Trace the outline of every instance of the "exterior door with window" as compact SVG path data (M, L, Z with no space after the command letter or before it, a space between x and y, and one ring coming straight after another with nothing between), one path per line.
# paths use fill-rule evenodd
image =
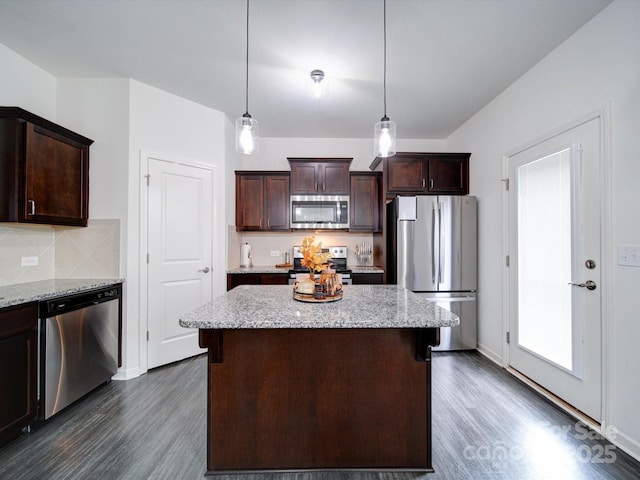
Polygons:
M596 117L508 158L509 180L509 254L510 258L509 277L509 365L598 423L602 419L601 284L600 209L601 117Z

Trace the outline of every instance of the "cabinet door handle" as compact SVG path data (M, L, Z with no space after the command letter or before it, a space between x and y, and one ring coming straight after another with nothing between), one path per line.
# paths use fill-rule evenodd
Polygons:
M434 181L435 180L431 179L429 181L429 189L432 190L433 190L434 186Z
M270 229L270 218L268 218L267 221L267 228Z
M29 215L35 215L36 208L35 201L33 200L27 200L27 202L29 206Z
M317 192L318 190L318 186L316 181L314 184L314 191Z
M421 183L422 189L424 189L426 185L425 179L423 178L422 177Z
M322 188L323 193L325 190L326 192L326 186L325 181L323 181Z
M263 220L264 219L260 218L259 223L259 227L262 228L263 224Z

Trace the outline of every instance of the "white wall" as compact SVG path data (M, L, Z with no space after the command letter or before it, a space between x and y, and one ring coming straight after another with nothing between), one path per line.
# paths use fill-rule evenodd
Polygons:
M637 205L640 198L640 134L640 1L616 1L602 12L485 107L447 140L448 150L471 151L471 193L479 197L479 341L482 351L499 362L502 358L504 342L502 323L503 292L500 281L504 266L502 235L503 155L515 148L540 137L550 131L611 102L612 229L610 251L604 252L603 260L612 272L612 284L603 286L611 295L610 315L606 320L611 336L609 350L609 368L605 375L608 403L605 421L618 429L617 443L640 458L640 377L637 373L640 358L638 313L640 309L640 268L617 266L615 249L618 244L640 244L640 210Z
M138 367L142 373L146 370L146 343L141 341L141 332L146 330L146 324L141 316L145 310L139 301L142 295L140 264L140 200L143 181L141 174L141 152L160 155L165 158L210 165L214 167L214 232L213 251L224 251L226 238L225 181L226 160L225 149L227 121L222 113L130 79L129 102L129 156L128 187L129 195L127 221L127 264L126 268L128 301L127 310L127 345L126 376L134 376ZM214 296L226 291L225 256L214 254L212 268Z
M20 107L44 118L56 122L56 78L42 69L1 44L0 45L0 87L0 105Z
M129 112L129 80L121 78L59 78L58 82L57 95L57 119L60 124L95 141L90 148L90 186L89 217L102 219L113 218L124 218L127 212L128 196L126 181L128 170Z
M90 148L89 219L120 219L119 270L118 276L125 277L127 225L124 221L127 215L129 194L127 190L129 126L129 80L120 78L58 78L57 99L58 122L70 129L95 141Z

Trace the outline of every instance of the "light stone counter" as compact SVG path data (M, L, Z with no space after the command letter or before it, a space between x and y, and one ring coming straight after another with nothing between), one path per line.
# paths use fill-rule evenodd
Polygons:
M349 266L349 267L352 271L352 273L365 274L377 274L384 273L384 269L380 267L376 266L359 266L355 265L357 266Z
M237 267L228 269L225 273L229 274L247 274L278 273L288 273L291 268L279 268L272 265L270 266ZM369 274L384 273L384 269L376 266L357 266L349 266L353 273L364 273Z
M228 269L226 273L229 274L252 274L275 273L281 273L285 274L289 272L290 268L278 268L273 265L269 266L261 266L243 267L239 267Z
M296 328L425 328L446 327L459 324L458 316L415 294L398 285L344 285L343 299L334 302L320 303L307 303L294 300L291 286L279 285L241 285L214 299L203 306L181 317L178 322L182 327L204 329L273 329Z
M64 296L104 287L112 286L119 283L123 283L124 279L52 279L47 280L8 285L0 287L0 308L53 298Z

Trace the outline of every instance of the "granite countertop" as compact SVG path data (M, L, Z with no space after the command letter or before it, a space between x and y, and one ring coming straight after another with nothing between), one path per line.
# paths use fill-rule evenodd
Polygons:
M289 267L283 268L278 268L273 265L269 266L262 266L242 267L238 267L232 268L227 270L227 274L233 274L270 273L281 273L285 274L289 272L290 268Z
M69 295L98 288L112 286L119 283L123 283L125 279L52 279L47 280L0 286L0 308Z
M270 266L237 267L226 270L228 274L248 274L255 273L253 274L272 273L288 273L289 268L278 268L272 265ZM384 273L384 269L376 266L349 266L353 273Z
M213 329L308 328L422 328L445 327L459 324L458 316L400 286L394 285L347 285L343 287L344 291L342 299L334 302L320 303L307 303L294 300L291 286L279 285L241 285L216 298L199 308L182 316L178 321L181 326L187 328Z
M352 273L367 274L384 273L384 269L380 267L376 266L359 266L355 265L357 266L349 266L349 267L352 271Z

